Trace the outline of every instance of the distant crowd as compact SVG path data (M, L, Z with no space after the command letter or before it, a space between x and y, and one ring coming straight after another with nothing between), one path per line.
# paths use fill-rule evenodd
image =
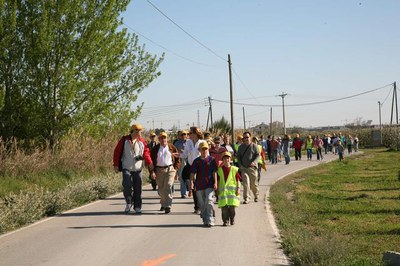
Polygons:
M174 181L179 179L181 198L193 198L194 213L200 215L204 225L211 228L215 223L214 200L222 212L223 226L235 225L235 210L240 204L240 189L243 185L243 204L249 204L252 199L258 203L259 191L258 186L261 176L261 171L267 169L266 161L274 165L284 160L285 164L289 164L291 159L291 149L294 149L294 160L302 160L302 150L306 150L307 160L311 160L315 153L318 160L323 160L323 155L329 153L337 154L340 160L344 159L345 147L349 154L358 151L359 141L357 137L345 136L340 133L336 134L301 138L298 133L293 140L287 133L282 138L278 136L269 136L265 139L263 135L258 138L247 131L240 135L236 136L236 141L232 144L230 134L214 135L203 133L198 127L191 127L189 131L183 130L178 132L176 138L172 139L166 132L161 132L157 135L151 131L147 141L143 135L143 127L139 124L132 124L130 134L122 137L114 149L113 165L116 172L122 172L122 181L124 197L126 202L125 211L128 215L133 207L134 214L141 214L142 202L141 196L143 180L142 171L144 167L148 167L150 180L153 190L157 190L160 197L160 210L166 214L171 213L174 190Z

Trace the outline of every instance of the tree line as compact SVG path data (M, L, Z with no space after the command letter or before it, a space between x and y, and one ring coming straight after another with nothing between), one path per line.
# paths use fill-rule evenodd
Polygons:
M48 141L53 148L59 139L70 130L78 128L92 133L97 134L119 126L126 126L140 113L141 105L132 106L140 92L161 74L158 69L164 57L148 54L144 45L140 46L137 35L129 34L123 26L121 15L126 9L130 1L126 0L62 0L58 1L48 0L0 0L0 136L4 141L12 138Z

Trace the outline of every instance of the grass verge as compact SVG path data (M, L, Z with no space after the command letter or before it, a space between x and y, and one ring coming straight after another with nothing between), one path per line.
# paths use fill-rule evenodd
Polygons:
M380 149L376 150L364 150L363 154L348 158L343 162L336 161L298 172L279 181L270 190L270 200L282 238L282 244L285 252L291 259L294 265L382 265L382 253L389 250L399 251L400 237L400 152L393 152Z

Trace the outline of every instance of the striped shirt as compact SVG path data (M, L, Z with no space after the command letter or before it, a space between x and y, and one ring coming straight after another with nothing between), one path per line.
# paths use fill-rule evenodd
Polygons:
M217 167L215 159L211 156L207 156L204 160L201 156L196 158L191 166L191 173L196 174L196 179L194 183L196 190L203 190L207 188L213 188L214 184L213 173L217 171Z

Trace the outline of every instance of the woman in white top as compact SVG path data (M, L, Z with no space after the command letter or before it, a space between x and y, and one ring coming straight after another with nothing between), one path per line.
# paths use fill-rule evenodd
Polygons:
M189 133L189 139L186 141L184 151L180 154L180 158L185 159L187 162L186 167L185 165L186 170L186 172L184 168L183 172L185 173L189 173L190 175L190 169L193 162L196 158L200 156L199 145L200 143L204 142L203 137L203 135L201 131L198 127L191 127ZM200 214L199 207L197 201L196 193L193 192L195 191L189 191L189 196L193 195L194 203L194 213L199 214Z

